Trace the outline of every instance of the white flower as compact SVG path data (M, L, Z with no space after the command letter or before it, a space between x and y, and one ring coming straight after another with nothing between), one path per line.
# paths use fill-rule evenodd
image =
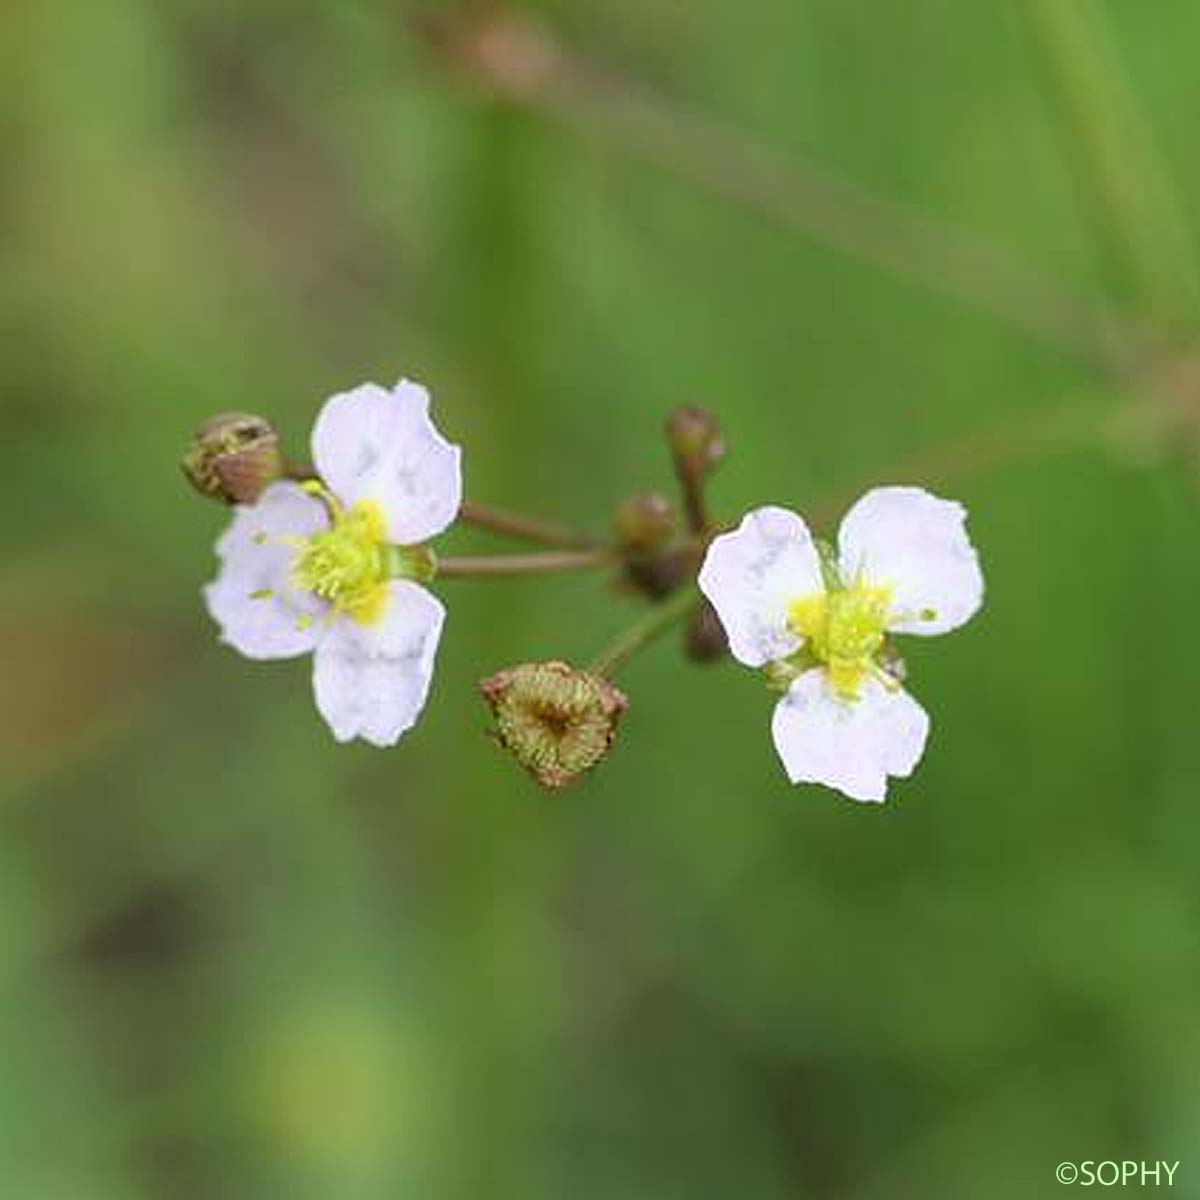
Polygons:
M982 604L983 582L978 559L965 531L965 508L916 487L881 487L863 495L842 520L836 551L816 544L802 518L784 508L766 507L749 513L736 530L713 539L699 576L699 585L720 616L735 659L789 685L775 712L772 729L775 746L791 782L821 782L861 801L883 801L889 776L908 776L921 758L929 728L928 716L889 669L888 633L932 636L953 630L968 621Z
M392 746L416 721L427 697L445 613L439 600L407 575L422 556L411 549L447 528L461 505L461 450L441 437L428 415L429 395L422 386L402 380L392 392L370 383L327 400L313 428L310 448L320 483L275 482L253 505L240 507L216 548L221 565L217 579L204 590L208 609L221 628L222 640L251 659L280 659L313 652L316 706L340 742L360 737L377 746Z

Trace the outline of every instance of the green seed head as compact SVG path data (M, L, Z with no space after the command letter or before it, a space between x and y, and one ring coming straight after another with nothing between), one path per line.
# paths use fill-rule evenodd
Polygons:
M559 661L515 665L481 682L480 688L496 719L495 738L545 788L556 791L572 783L603 760L613 742L619 718L629 703L624 694L607 680Z

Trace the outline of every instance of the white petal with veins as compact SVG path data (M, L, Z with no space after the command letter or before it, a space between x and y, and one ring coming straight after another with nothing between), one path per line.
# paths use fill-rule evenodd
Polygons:
M370 383L332 397L325 403L313 428L311 446L315 467L322 480L347 507L360 500L374 500L382 509L389 541L403 546L421 543L441 532L455 519L461 504L461 449L442 438L429 416L429 394L422 386L403 379L392 391Z
M965 530L966 509L916 487L883 487L865 493L846 515L839 531L839 570L848 583L861 577L868 585L889 587L894 618L888 625L893 632L929 636L948 632L966 623L982 604L984 584L978 558Z
M377 622L365 626L345 617L337 620L317 647L314 656L314 690L317 707L339 742L359 738L379 747L392 746L416 722L425 703L431 683L436 654L446 613L440 601L424 588L410 581L394 580L387 584L389 595L386 608Z
M909 776L922 756L929 729L929 719L923 708L903 688L890 688L874 678L865 681L856 700L840 699L829 687L823 670L814 669L797 678L775 709L772 726L774 744L791 782L822 783L856 800L880 802L885 798L888 776Z
M768 506L748 513L736 530L716 537L709 546L697 583L716 611L728 637L733 656L749 667L759 667L794 653L803 641L788 627L788 606L797 599L824 591L819 558L807 526L799 516L783 508Z
M237 507L229 527L215 547L221 563L217 578L204 589L205 605L220 627L222 640L250 659L276 659L293 657L312 650L320 634L319 622L325 606L314 595L294 589L290 575L296 552L295 542L327 527L328 519L323 505L292 482L279 482L268 487L254 505Z

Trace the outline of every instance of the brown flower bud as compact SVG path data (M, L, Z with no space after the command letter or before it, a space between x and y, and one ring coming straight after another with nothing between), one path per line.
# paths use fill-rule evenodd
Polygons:
M706 598L698 604L691 618L687 629L685 646L689 659L699 663L708 663L721 659L728 652L728 640L723 626L715 610Z
M906 662L900 654L893 640L889 638L885 642L878 656L878 663L884 672L898 683L903 683L906 679L908 674Z
M225 413L213 417L197 430L181 464L185 475L199 494L228 504L253 503L268 485L285 476L286 465L280 449L278 434L270 422L261 417L242 413Z
M666 424L666 437L676 461L677 469L681 475L694 480L701 479L717 467L725 453L725 442L715 415L697 407L683 406L671 412Z
M482 694L496 717L495 739L544 787L553 790L564 788L598 764L607 753L615 735L619 718L629 704L625 695L607 680L559 661L521 664L501 671L480 684Z
M625 562L622 586L655 601L666 598L696 574L695 550L690 547L684 546L643 556L632 555Z
M676 516L674 508L667 498L657 493L645 493L628 497L618 508L614 517L614 524L618 539L622 547L641 552L649 552L662 546L672 537L676 527Z

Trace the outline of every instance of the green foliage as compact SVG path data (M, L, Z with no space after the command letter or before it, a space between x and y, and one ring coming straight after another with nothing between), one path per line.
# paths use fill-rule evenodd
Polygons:
M136 1197L668 1200L1048 1196L1062 1158L1185 1159L1200 1115L1200 1006L1194 959L1200 838L1194 722L1200 707L1200 510L1192 477L1175 462L1142 467L1084 446L1019 455L1000 432L1074 401L1110 407L1128 398L1085 363L988 313L818 240L574 119L489 102L453 80L383 0L10 3L0 19L0 312L6 370L0 420L9 502L0 593L0 1196L32 1200L132 1200ZM446 435L463 443L470 496L602 528L622 496L671 484L661 421L680 402L717 412L730 450L711 492L724 518L765 501L819 508L867 483L925 482L967 503L990 589L981 617L935 648L905 643L911 685L935 721L926 761L882 809L787 785L768 743L770 696L748 672L692 665L668 639L620 678L632 702L611 757L574 792L545 795L488 743L476 680L507 664L555 657L585 663L640 610L592 578L438 582L451 614L429 709L396 752L336 747L310 705L307 663L249 664L219 646L198 598L224 514L188 492L176 464L193 428L230 408L269 415L298 459L318 404L335 389L404 372L429 384ZM1088 294L1108 282L1108 253L1029 28L1003 3L557 1L540 6L551 28L600 67L790 155L804 155L910 207L983 234ZM1186 219L1200 208L1192 113L1200 8L1122 5L1112 31Z

